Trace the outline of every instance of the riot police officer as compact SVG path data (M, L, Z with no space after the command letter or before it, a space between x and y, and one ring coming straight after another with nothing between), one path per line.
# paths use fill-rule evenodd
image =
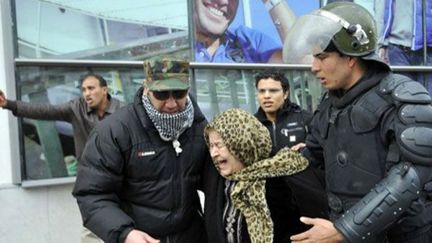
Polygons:
M309 230L291 237L292 242L406 242L425 243L432 242L432 206L426 188L430 188L432 173L432 113L431 98L425 88L418 83L404 76L391 73L390 68L376 54L376 29L374 19L368 11L357 4L337 1L299 19L286 41L284 57L287 62L296 62L312 60L312 71L323 87L327 89L314 115L311 125L311 131L306 140L306 146L302 152L314 165L324 165L328 199L330 209L330 220L302 217L300 221L313 227Z

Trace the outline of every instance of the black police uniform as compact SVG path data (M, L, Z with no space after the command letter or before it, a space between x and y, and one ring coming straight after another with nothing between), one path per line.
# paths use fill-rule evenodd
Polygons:
M337 228L349 242L427 242L431 242L432 207L425 194L424 185L432 179L432 112L431 99L426 90L418 83L403 76L372 69L347 92L331 91L325 94L314 116L311 126L311 133L306 142L307 147L302 153L315 164L324 164L329 204L331 211L330 217Z

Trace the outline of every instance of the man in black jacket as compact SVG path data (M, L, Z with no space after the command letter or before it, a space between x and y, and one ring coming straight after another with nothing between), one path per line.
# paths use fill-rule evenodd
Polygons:
M120 243L146 242L150 243L158 242L199 243L206 242L206 238L197 191L201 183L201 174L205 162L210 160L203 136L203 129L207 122L197 106L188 95L188 64L183 62L156 61L145 63L146 78L145 87L138 90L134 102L125 107L102 122L92 134L87 144L78 168L78 174L73 194L76 198L82 214L84 225L106 242Z
M300 215L307 215L310 217L322 217L326 218L328 209L324 184L323 171L309 166L305 171L286 177L279 177L267 179L266 189L268 202L270 210L278 213L272 213L272 218L275 223L275 235L274 242L289 242L288 237L293 234L301 232L305 230L305 225L299 221ZM266 70L255 75L255 84L257 91L257 97L260 107L255 115L262 124L269 130L273 142L271 157L284 147L291 147L299 143L303 143L305 140L312 114L296 104L291 102L289 98L289 82L282 72L274 70Z

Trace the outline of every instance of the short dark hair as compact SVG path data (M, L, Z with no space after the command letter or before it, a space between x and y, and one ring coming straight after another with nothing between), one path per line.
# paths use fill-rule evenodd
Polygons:
M339 51L333 40L331 40L327 47L324 50L324 52L336 52L340 55L338 56L346 56L341 52Z
M94 77L95 78L99 81L99 85L102 87L107 87L107 81L100 75L93 73L89 73L85 75L80 79L80 88L82 85L84 80L85 80L90 77Z
M284 93L288 91L289 91L289 82L287 78L285 77L284 73L274 69L270 69L257 73L259 74L255 75L255 86L257 89L259 81L263 79L268 79L270 78L281 83L282 88L284 92Z

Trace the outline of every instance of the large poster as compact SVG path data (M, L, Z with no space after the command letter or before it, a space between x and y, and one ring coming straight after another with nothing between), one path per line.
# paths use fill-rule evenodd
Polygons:
M320 0L263 0L193 0L193 13L194 39L193 41L194 61L199 62L217 62L228 63L232 62L243 63L282 63L282 51L283 41L290 26L294 23L296 16L300 16L313 10L319 8Z

